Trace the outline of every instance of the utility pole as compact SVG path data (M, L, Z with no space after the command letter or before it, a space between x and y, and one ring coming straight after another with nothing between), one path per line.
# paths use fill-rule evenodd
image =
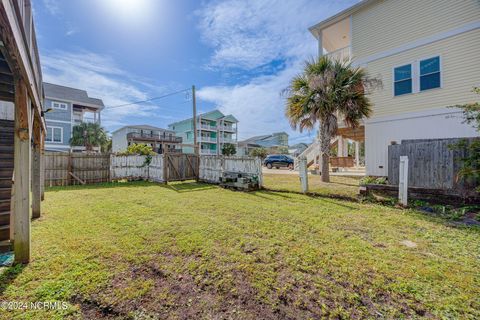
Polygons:
M199 153L197 142L197 125L196 106L196 100L195 85L192 85L192 100L193 114L193 118L194 144L194 152L198 157Z

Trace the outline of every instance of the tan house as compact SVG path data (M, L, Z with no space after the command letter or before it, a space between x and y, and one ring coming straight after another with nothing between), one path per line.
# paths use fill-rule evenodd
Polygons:
M351 141L365 142L365 153L366 173L370 175L383 176L387 175L387 150L390 143L399 143L405 139L417 139L469 137L478 135L474 129L462 123L462 113L457 109L446 107L474 101L479 98L472 92L473 87L480 86L480 0L365 0L311 27L310 31L318 41L320 55L351 59L354 65L365 67L370 75L382 79L383 87L372 93L370 97L373 103L373 117L364 120L364 125L355 133L345 127L339 131L340 139L347 138ZM340 157L344 148L338 148Z

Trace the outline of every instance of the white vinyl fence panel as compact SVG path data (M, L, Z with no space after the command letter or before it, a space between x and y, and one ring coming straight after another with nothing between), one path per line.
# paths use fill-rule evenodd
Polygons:
M215 183L219 183L223 172L233 172L253 174L257 175L259 180L259 185L263 186L262 169L262 162L260 158L244 157L235 157L213 156L200 156L200 166L199 179L206 182Z

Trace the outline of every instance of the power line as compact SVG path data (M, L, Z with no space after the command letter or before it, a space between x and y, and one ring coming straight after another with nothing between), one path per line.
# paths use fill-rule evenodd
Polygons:
M185 89L169 93L161 96L155 97L145 100L138 101L124 104L113 106L108 106L104 108L106 109L110 109L128 106L138 104L160 99L175 95L180 93L189 91L192 89L188 88L186 89Z

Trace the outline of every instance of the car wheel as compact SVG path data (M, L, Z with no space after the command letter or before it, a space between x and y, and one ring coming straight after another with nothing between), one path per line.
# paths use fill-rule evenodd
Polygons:
M272 164L271 163L267 163L266 167L269 169L272 169Z
M293 170L294 168L293 164L289 164L288 167L289 170Z

